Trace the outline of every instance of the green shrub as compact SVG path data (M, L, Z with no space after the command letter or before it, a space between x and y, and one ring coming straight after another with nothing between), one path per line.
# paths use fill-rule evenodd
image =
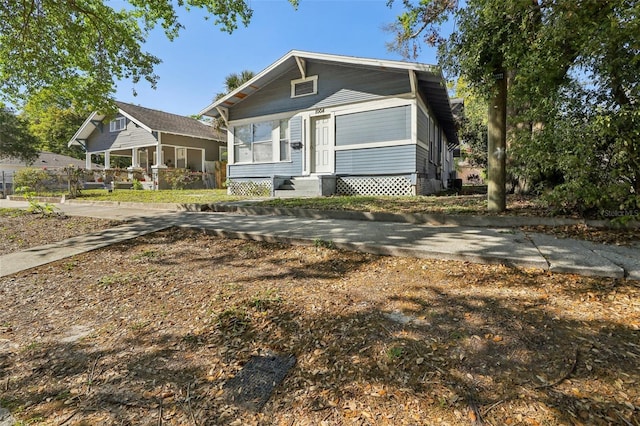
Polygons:
M13 183L17 193L34 192L37 194L40 193L45 192L47 185L52 178L48 171L44 169L41 169L28 167L15 172L13 179Z
M184 189L190 184L197 181L201 178L201 174L184 168L177 168L175 169L168 169L164 171L164 178L169 185L171 185L171 188L175 190L180 189Z

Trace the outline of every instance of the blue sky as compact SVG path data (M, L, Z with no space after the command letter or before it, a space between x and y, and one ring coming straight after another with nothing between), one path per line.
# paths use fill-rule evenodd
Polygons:
M138 83L135 87L128 81L119 82L116 98L123 101L182 115L194 114L210 104L215 94L223 91L224 80L227 75L247 69L258 73L292 49L326 53L384 59L401 60L400 54L387 51L386 43L392 39L392 35L383 31L384 26L392 22L401 13L400 0L391 10L386 4L386 0L300 0L299 8L295 10L287 0L248 0L254 12L251 22L248 27L239 26L232 34L222 32L211 20L205 21L203 13L198 10L181 13L181 23L186 27L173 42L168 41L162 31L156 30L148 37L145 49L162 59L163 63L156 67L156 72L160 78L156 90L151 89L146 81ZM436 64L436 49L424 45L416 62ZM134 87L138 96L132 95Z

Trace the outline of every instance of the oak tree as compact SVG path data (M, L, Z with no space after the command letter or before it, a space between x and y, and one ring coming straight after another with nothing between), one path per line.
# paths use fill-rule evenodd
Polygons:
M247 0L182 0L176 3L169 0L125 0L120 8L104 0L8 0L0 3L0 96L16 104L45 87L68 99L74 99L78 104L101 110L114 109L109 99L115 91L116 81L130 79L135 83L145 80L154 87L158 78L154 70L161 60L158 56L146 51L143 46L150 31L160 26L169 39L175 39L183 27L179 20L179 12L193 8L203 9L223 31L233 32L239 24L248 25L253 12ZM297 6L297 0L290 0L293 6Z
M10 109L0 103L0 159L8 157L18 158L26 162L30 162L36 159L38 155L37 140L29 131L26 122L20 118Z

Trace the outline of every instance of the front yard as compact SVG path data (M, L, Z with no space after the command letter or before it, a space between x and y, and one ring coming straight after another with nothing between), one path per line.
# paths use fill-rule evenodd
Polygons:
M339 251L322 246L302 247L218 238L201 232L172 229L0 279L0 404L23 424L260 425L380 425L485 424L499 425L640 424L640 284L634 281L588 278L500 266L386 257ZM258 413L233 401L226 385L253 356L272 354L295 355L297 363Z

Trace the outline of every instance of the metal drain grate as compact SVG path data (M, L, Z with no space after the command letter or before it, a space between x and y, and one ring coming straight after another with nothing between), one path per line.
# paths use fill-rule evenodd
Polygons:
M254 411L260 411L271 395L275 387L282 382L288 372L296 363L296 358L292 356L269 355L267 356L253 356L233 378L226 382L223 387L227 395L228 400L233 404Z

